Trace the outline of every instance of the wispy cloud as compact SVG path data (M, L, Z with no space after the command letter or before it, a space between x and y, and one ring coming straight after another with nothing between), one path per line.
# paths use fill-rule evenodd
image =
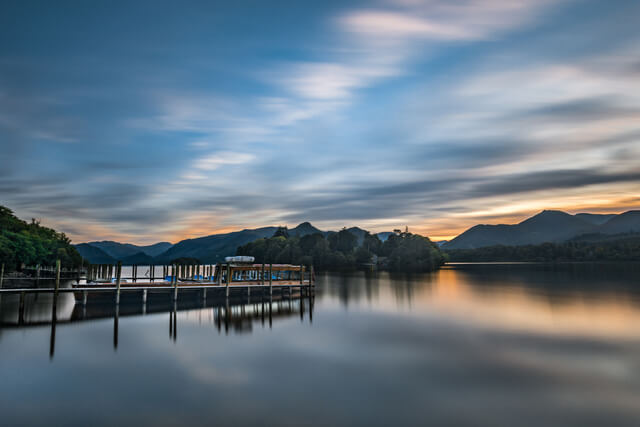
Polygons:
M255 156L248 153L226 152L216 152L200 158L193 164L196 169L200 169L206 171L212 171L224 165L236 165L245 164L253 160Z
M470 0L384 0L366 4L318 4L318 14L273 1L264 20L245 26L212 26L193 17L187 26L159 5L158 11L176 30L167 44L164 30L145 26L105 40L100 25L86 34L101 47L90 55L62 25L51 38L37 23L48 22L46 10L34 13L31 36L19 38L14 27L0 27L0 37L17 41L0 52L0 198L21 215L45 218L74 232L75 238L136 236L149 243L160 229L175 238L214 230L312 220L327 228L361 223L379 231L400 222L427 234L446 236L484 217L497 222L548 207L623 208L637 204L640 108L637 15L640 9L633 1L616 4L580 1ZM222 5L218 11L232 22L246 22L247 17ZM285 12L295 14L296 26L272 18ZM82 10L73 10L68 19L83 22ZM54 46L55 56L42 53L43 45ZM279 198L269 196L277 187Z

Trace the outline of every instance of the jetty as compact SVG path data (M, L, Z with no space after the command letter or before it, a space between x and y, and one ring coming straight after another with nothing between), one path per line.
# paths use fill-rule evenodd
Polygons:
M197 297L206 299L208 293L213 293L212 297L259 294L273 296L274 292L291 296L295 292L301 296L314 294L315 281L313 267L306 269L303 265L280 264L254 264L252 257L229 257L225 263L202 265L141 265L124 266L129 271L129 275L122 275L123 267L120 262L113 265L92 265L74 270L62 270L59 260L54 268L41 268L23 269L36 272L35 277L4 277L4 265L0 272L0 296L4 294L20 294L22 300L25 294L38 293L55 293L73 292L77 302L85 304L91 299L110 300L118 304L124 299L126 303L135 300L145 302L152 296L169 295L175 302L180 297L190 298ZM21 283L25 280L37 281L36 287L16 286L5 287L6 283L15 280ZM38 284L41 280L54 282L53 287L43 287ZM60 287L61 280L72 281L71 287ZM43 271L54 273L52 277L41 277Z
M219 333L224 324L224 332L228 333L230 328L240 332L250 329L256 320L264 326L266 318L271 328L274 318L291 316L298 312L302 322L306 312L311 323L315 296L315 281L313 268L287 264L259 264L231 258L228 262L209 265L124 266L120 263L113 265L91 265L74 269L62 269L59 260L53 268L38 267L24 268L21 276L4 276L4 266L0 266L0 300L5 295L17 312L15 318L0 320L0 328L40 327L47 324L51 326L49 357L54 358L57 325L112 317L114 321L113 341L114 349L118 347L119 316L131 316L169 312L169 334L172 341L177 339L177 312L182 311L204 310L216 324ZM51 300L51 314L49 318L32 318L25 307L35 303L40 295ZM60 294L74 293L74 304L71 318L59 320L57 310ZM35 276L25 276L24 271L32 271ZM126 276L122 274L124 268L130 273ZM30 287L23 285L24 281L30 281ZM164 273L156 278L155 271ZM44 287L40 281L47 282Z

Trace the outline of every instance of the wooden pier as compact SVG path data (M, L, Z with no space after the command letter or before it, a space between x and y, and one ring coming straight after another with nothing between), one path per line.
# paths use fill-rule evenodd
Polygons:
M114 317L113 346L117 350L119 319L121 315L145 315L149 313L169 312L169 333L172 340L177 340L177 312L181 310L211 309L219 332L223 323L225 334L232 328L240 331L247 325L259 319L264 327L266 317L270 328L274 318L281 315L289 316L299 311L301 321L306 311L311 323L315 294L315 281L312 267L307 273L303 266L265 264L237 265L230 263L206 266L162 266L163 277L155 279L153 266L143 266L143 270L149 267L148 277L138 278L138 266L131 266L131 277L122 277L122 265L102 266L89 266L84 270L66 270L64 276L59 260L54 268L36 268L36 277L19 279L36 281L36 287L3 287L4 266L0 267L0 299L4 295L13 295L12 299L18 304L16 323L0 322L0 328L51 325L49 356L53 358L55 351L56 324L100 318ZM25 307L31 299L26 297L33 294L52 294L51 321L25 322ZM60 293L73 293L75 300L72 318L61 322L57 319L57 306ZM41 287L39 280L53 281L53 286ZM61 280L76 282L61 288ZM50 277L42 277L41 272L52 273ZM80 283L87 280L96 280L96 282Z
M0 274L0 297L4 294L20 294L22 299L25 294L73 292L77 302L84 304L92 297L113 298L117 305L126 294L128 302L132 296L145 302L151 293L156 294L163 293L177 300L180 294L198 294L206 300L208 292L210 297L219 297L222 292L227 298L234 294L258 295L291 294L296 290L301 295L311 295L314 291L314 276L313 267L306 272L305 267L286 264L262 264L240 265L231 263L210 265L170 265L160 266L164 275L156 280L154 272L158 266L142 266L148 269L148 276L138 278L138 265L130 266L131 276L122 277L122 263L114 265L92 265L83 270L67 270L68 279L77 281L70 287L60 287L62 269L59 260L54 268L36 268L37 274L35 278L20 277L19 280L45 280L54 281L54 287L2 287L4 268ZM53 272L53 277L43 278L39 275L42 271ZM83 279L88 283L82 284Z

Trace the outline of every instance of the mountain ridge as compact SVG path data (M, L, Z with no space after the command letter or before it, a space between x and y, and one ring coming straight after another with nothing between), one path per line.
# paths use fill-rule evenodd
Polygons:
M481 224L475 225L451 240L442 245L442 249L474 249L484 247L500 245L509 246L518 246L544 243L548 242L553 243L563 242L582 235L599 233L606 235L640 231L640 210L633 210L617 214L598 214L580 213L573 215L557 210L545 210L516 224L499 224L495 225Z
M112 261L94 263L111 263L119 260L125 263L141 264L146 263L167 263L174 259L181 258L196 258L205 263L213 263L221 261L227 256L234 255L237 247L258 239L273 236L279 227L273 226L267 226L254 229L244 229L227 233L215 234L183 240L174 244L162 242L147 246L139 246L131 244L109 241L89 242L75 245L80 251L84 252L83 256L91 262L95 259L107 259ZM337 231L324 231L317 228L309 222L305 221L288 230L289 235L300 237L310 234L319 233L326 236ZM170 245L166 250L154 256L152 256L143 249L157 246L163 244ZM366 230L356 227L350 227L349 231L356 235L360 244L363 240ZM383 242L392 232L382 232L377 234ZM92 252L87 246L94 247L102 252Z

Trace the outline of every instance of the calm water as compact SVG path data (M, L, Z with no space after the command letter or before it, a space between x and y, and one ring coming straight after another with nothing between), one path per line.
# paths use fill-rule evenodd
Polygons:
M162 302L143 308L141 303L121 305L116 319L113 305L74 306L73 295L62 295L56 307L56 325L52 327L51 296L27 297L21 320L16 296L3 296L0 317L0 425L191 425L489 425L604 425L640 425L640 265L453 265L433 274L417 276L391 276L387 273L319 276L314 300L274 301L270 309L258 299L234 302L228 310L216 302L182 301L177 308L174 325L172 305Z

